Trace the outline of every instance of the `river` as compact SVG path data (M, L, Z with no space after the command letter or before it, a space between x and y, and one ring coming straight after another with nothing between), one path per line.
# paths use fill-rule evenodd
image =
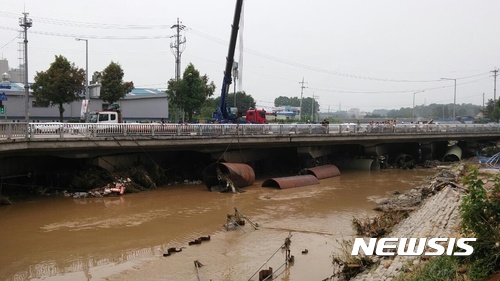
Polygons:
M291 281L300 280L323 280L332 274L332 254L339 252L339 240L351 238L354 234L351 224L352 217L374 216L375 199L386 196L396 191L403 191L422 184L428 177L434 174L434 170L381 170L377 171L346 171L339 177L325 179L318 185L281 190L260 187L264 179L258 179L254 185L246 188L246 192L237 194L209 192L203 184L168 186L145 192L115 197L79 199L60 197L41 198L0 208L0 280L125 280L258 280L258 269L274 268L275 280ZM234 214L234 207L259 226L256 230L248 223L240 229L226 231L223 226L226 221L227 214ZM296 259L291 266L284 266L285 254L280 248L287 235L291 235L291 253ZM198 245L187 245L190 240L210 235L211 239ZM182 252L178 252L166 257L162 255L171 247L182 248ZM194 264L195 259L204 265L197 270ZM308 254L302 253L307 248Z

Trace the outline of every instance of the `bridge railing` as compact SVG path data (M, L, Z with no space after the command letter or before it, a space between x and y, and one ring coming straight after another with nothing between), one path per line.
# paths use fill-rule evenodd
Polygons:
M23 138L71 138L80 137L93 138L114 136L202 136L246 135L250 136L265 135L354 135L359 134L363 135L370 134L394 135L409 134L451 134L460 133L464 134L485 133L500 133L500 124L399 124L395 125L383 124L363 125L349 124L331 124L326 126L319 124L174 124L168 123L164 124L154 123L145 124L137 123L107 124L83 123L60 123L56 122L42 123L6 122L0 124L0 139Z
M27 137L28 135L27 127L27 123L15 122L0 122L0 139L5 139L18 138Z

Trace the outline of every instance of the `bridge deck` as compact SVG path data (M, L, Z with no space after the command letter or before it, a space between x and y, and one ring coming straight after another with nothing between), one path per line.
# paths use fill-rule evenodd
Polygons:
M381 143L410 142L426 142L456 140L494 140L500 137L500 125L496 124L408 124L386 125L348 125L332 124L325 126L318 124L296 124L292 125L274 124L135 124L99 124L69 123L0 123L0 151L5 157L9 152L56 151L122 149L184 149L204 150L223 147L236 144L240 147L268 147L329 145L350 144L375 145Z

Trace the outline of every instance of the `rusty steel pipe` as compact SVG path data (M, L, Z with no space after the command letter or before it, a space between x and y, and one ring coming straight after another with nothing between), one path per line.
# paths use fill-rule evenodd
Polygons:
M312 185L321 183L318 180L315 176L311 175L303 175L299 176L294 176L278 178L272 178L267 180L263 182L262 187L273 187L282 189L286 189L296 187Z
M242 188L253 184L255 180L255 174L253 168L246 164L242 163L224 163L220 162L212 164L205 168L203 172L202 171L203 180L208 189L212 191L212 187L217 186L225 186L227 183L227 181L223 179L219 179L217 175L217 168L226 177L231 180L235 187Z
M335 165L329 164L328 165L324 165L305 169L305 172L314 176L319 180L332 177L340 176L340 170Z

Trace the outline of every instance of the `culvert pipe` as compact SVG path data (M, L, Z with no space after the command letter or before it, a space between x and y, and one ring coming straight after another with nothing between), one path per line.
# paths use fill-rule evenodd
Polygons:
M459 146L455 145L449 148L445 154L442 161L445 162L456 162L461 160L462 153L462 149Z
M305 174L309 174L314 176L319 180L332 177L340 176L340 171L337 166L330 164L326 165L324 165L305 169Z
M226 163L218 162L210 165L203 170L202 174L204 183L210 191L211 190L227 191L228 181L231 181L235 188L242 188L253 184L255 180L255 173L252 167L246 164L242 163Z
M270 187L282 189L286 189L291 188L311 185L318 184L320 183L318 179L313 175L302 175L298 176L294 176L277 178L272 178L267 180L263 182L262 187Z

